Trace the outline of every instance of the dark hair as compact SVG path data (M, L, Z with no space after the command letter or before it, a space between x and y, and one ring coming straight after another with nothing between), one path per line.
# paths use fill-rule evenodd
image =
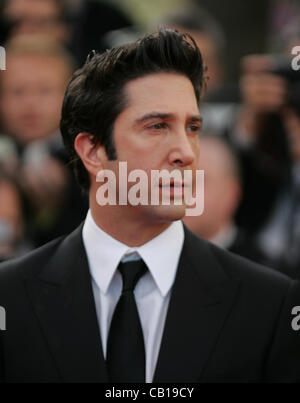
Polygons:
M199 102L203 81L203 64L201 54L193 39L188 34L182 34L170 29L162 28L157 32L147 35L136 42L112 49L100 54L95 52L89 56L84 66L75 72L67 88L63 104L61 123L60 127L64 142L71 159L77 179L82 188L88 190L90 183L89 175L74 148L74 142L77 135L81 132L91 133L94 144L102 144L105 148L108 158L112 160L117 158L113 140L113 129L116 118L126 108L126 98L123 93L124 86L127 82L146 75L161 72L174 72L187 76L192 83L198 103Z

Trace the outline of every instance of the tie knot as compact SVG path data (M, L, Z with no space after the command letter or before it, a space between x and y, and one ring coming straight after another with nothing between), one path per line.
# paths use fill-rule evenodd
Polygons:
M118 267L118 269L120 272L122 276L123 283L123 287L122 294L126 291L133 291L137 283L141 277L145 274L147 270L147 266L146 265L142 259L138 259L140 260L131 261L123 263L121 262Z

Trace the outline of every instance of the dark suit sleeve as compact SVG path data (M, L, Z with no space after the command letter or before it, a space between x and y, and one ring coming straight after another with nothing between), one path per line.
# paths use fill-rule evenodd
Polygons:
M265 382L282 382L291 383L300 382L300 330L294 330L292 326L292 322L295 317L292 313L293 308L296 306L300 306L300 283L293 281L289 288L282 306L281 310L272 339L272 343L266 358L266 362L264 378Z

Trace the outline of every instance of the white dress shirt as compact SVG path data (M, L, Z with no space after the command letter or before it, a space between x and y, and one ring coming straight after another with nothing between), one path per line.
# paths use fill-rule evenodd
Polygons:
M146 264L149 270L138 282L134 292L144 336L146 359L146 382L152 382L160 347L172 286L174 282L178 264L184 240L184 233L182 221L174 222L163 232L142 246L132 248L115 239L98 227L89 211L87 215L83 229L83 242L86 250L92 281L93 290L100 331L104 357L106 357L106 344L111 321L115 308L121 294L122 286L122 276L117 270L120 261L137 252Z

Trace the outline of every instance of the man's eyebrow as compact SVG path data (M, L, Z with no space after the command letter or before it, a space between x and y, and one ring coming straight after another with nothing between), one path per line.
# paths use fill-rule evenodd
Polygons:
M137 124L142 123L145 121L157 118L165 119L169 119L173 117L174 115L170 113L154 112L150 113L148 113L139 118L134 122Z
M196 116L191 116L189 119L189 121L194 122L198 122L202 124L203 120L203 118L199 115L194 115Z
M135 124L139 124L144 122L145 121L157 118L165 119L169 119L174 117L175 115L171 113L153 112L154 113L149 113L144 115L140 118L138 118L135 122ZM198 122L202 123L203 118L199 115L193 115L188 118L189 121L194 122Z

